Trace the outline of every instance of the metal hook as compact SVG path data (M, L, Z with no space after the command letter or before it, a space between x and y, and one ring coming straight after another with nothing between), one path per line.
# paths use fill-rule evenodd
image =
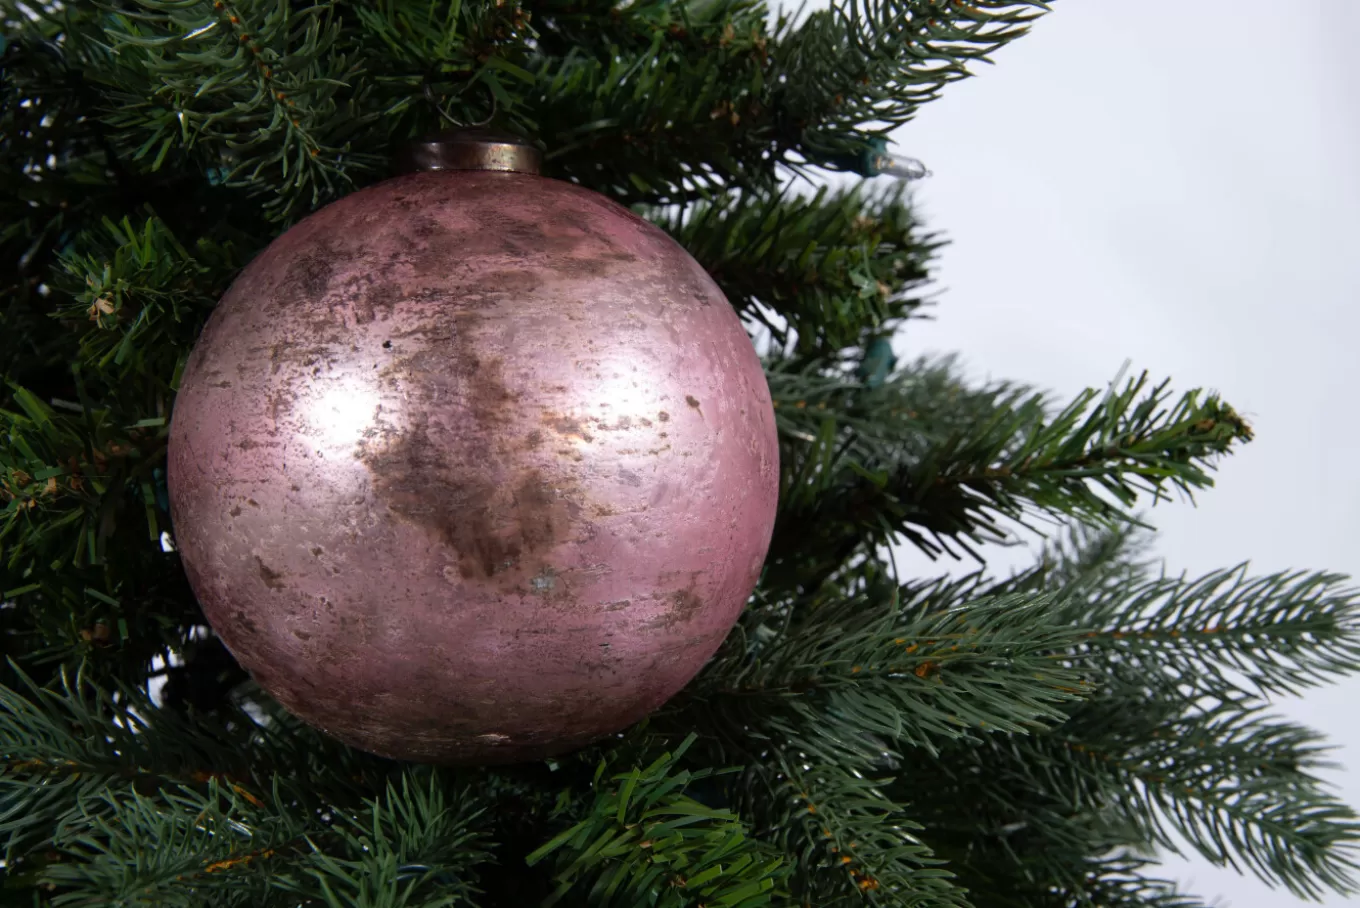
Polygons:
M439 103L434 94L431 79L427 75L423 85L423 93L425 98L432 105L443 120L458 128L464 128L468 125L457 120L443 107ZM489 115L483 120L470 125L474 127L485 127L494 119L498 111L498 102L495 94L487 85L487 89L491 102L491 110ZM466 87L454 97L460 97L466 91Z

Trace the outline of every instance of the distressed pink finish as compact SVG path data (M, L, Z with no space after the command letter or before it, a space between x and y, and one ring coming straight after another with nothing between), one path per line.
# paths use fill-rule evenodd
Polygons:
M512 762L563 752L624 728L659 707L694 676L727 635L754 587L770 542L778 489L778 456L771 398L757 356L734 311L702 268L663 232L601 196L566 183L526 174L446 171L400 177L345 197L285 233L245 269L211 317L188 363L172 416L168 472L176 541L193 588L214 628L245 668L291 712L353 746L395 758L437 762Z

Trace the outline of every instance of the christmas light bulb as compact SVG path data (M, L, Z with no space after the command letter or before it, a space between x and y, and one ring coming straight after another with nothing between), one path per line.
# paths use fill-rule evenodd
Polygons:
M913 158L892 154L885 151L873 155L873 168L878 174L890 176L905 181L915 180L930 176L931 173L922 162Z

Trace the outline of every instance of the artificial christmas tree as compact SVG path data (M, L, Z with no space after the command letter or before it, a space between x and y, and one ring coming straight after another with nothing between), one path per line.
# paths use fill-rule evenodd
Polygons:
M1263 714L1265 700L1360 668L1356 595L1334 574L1162 576L1144 555L1134 506L1209 485L1212 463L1252 433L1222 399L1138 380L1058 406L1016 385L967 386L948 362L895 363L885 339L921 308L937 238L922 231L903 192L877 186L804 196L780 187L789 173L884 172L882 138L975 61L1024 33L1039 2L852 1L793 20L751 2L657 3L190 0L40 3L0 0L0 358L7 382L0 405L0 620L7 659L0 682L0 810L5 904L314 906L629 905L1195 906L1158 879L1147 855L1180 835L1212 860L1246 868L1299 894L1350 889L1360 825L1318 781L1316 736ZM770 549L754 594L713 660L674 700L613 737L543 762L455 768L385 760L348 747L297 720L256 685L207 627L175 545L164 478L169 425L185 362L218 298L261 250L310 213L389 176L394 150L452 119L510 130L542 145L545 172L634 208L689 250L751 329L769 338L763 360L779 437L780 497ZM1069 523L1033 571L951 580L897 576L885 547L902 538L930 553L977 549L1033 514Z

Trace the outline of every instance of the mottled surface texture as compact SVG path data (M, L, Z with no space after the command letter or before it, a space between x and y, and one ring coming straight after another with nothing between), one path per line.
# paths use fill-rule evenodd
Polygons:
M661 705L697 673L731 628L757 580L772 532L778 488L777 448L771 400L759 362L736 314L701 268L663 232L602 197L562 182L524 174L468 172L404 176L349 196L295 226L250 264L213 313L186 368L172 420L168 474L177 547L208 619L244 667L291 712L358 748L397 758L437 762L508 762L563 752L628 726Z

